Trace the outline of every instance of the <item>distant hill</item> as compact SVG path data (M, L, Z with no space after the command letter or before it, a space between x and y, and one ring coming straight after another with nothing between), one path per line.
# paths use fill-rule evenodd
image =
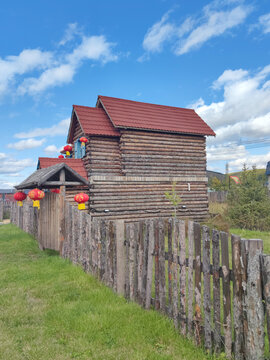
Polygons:
M207 170L207 173L208 181L213 178L215 177L221 181L224 181L226 177L226 175L222 173L218 172L212 171Z
M265 175L266 169L256 169L258 175ZM229 175L240 176L242 172L243 171L237 171L239 172L234 172L229 174ZM247 170L248 172L252 171L252 168L251 170Z

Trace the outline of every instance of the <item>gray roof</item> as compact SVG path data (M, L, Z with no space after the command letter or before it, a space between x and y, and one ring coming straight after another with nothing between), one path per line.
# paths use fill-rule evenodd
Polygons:
M29 189L37 187L41 187L46 181L55 180L55 177L59 174L62 169L65 169L66 177L66 181L73 181L80 182L84 185L89 185L89 182L85 178L80 175L65 163L61 163L45 168L37 170L22 182L14 188L19 189Z
M16 192L16 190L14 189L0 189L0 194L11 194Z

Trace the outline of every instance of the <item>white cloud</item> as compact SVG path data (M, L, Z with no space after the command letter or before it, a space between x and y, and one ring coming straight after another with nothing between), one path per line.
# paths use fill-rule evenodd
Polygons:
M229 166L230 172L243 170L242 169L244 164L250 169L255 165L258 169L262 168L266 168L267 163L270 159L270 152L266 153L268 154L254 155L249 154L245 157L239 158L235 160L229 162Z
M106 37L102 36L97 36L83 37L81 44L74 49L71 53L62 58L57 66L54 66L47 69L38 77L26 78L18 88L18 94L23 95L27 93L31 95L36 95L52 87L59 86L72 82L73 79L78 69L85 60L99 61L103 64L112 61L116 61L118 57L112 51L114 44L107 42Z
M13 188L16 184L16 182L12 182L4 180L1 180L0 178L0 188L3 189L9 189Z
M143 47L146 51L151 52L159 52L162 50L162 46L164 42L168 40L174 35L176 31L176 27L172 24L170 23L166 23L169 17L169 12L165 13L167 14L164 14L160 21L156 23L149 29L148 30L144 38L143 43Z
M70 118L68 118L61 121L57 124L47 128L36 128L27 132L18 133L14 135L14 137L19 138L30 138L44 136L49 136L51 137L59 135L66 135L69 127L70 122Z
M46 139L42 139L38 140L31 138L28 139L19 141L15 143L11 143L6 146L9 148L19 150L31 149L34 148L39 147L45 143Z
M223 91L223 98L217 102L213 102L207 105L201 97L194 105L196 112L213 128L216 133L216 138L208 138L207 156L210 164L219 161L229 161L229 165L235 170L240 170L245 162L250 166L265 167L266 162L270 159L270 154L258 155L251 155L248 148L270 144L270 83L269 79L270 73L270 66L268 65L263 68L253 72L243 69L232 70L230 69L224 71L218 79L213 82L212 90L219 92Z
M225 161L238 159L238 158L242 157L242 158L246 156L247 155L247 151L243 145L229 144L225 145L227 146L220 145L216 146L215 145L211 145L207 147L207 160L210 161L214 161L225 160Z
M268 13L262 16L260 16L259 21L259 23L263 30L263 33L267 34L270 33L270 13Z
M175 51L177 55L181 55L201 46L205 42L214 37L220 36L228 30L240 24L244 21L247 16L249 12L249 7L239 6L229 11L217 11L211 12L207 14L205 22L197 27L189 34L187 38L182 41L176 49Z
M182 55L199 47L207 41L214 37L220 36L229 30L243 23L246 18L251 11L251 7L243 5L236 6L236 1L223 1L213 1L203 8L201 16L197 17L194 16L186 18L179 26L169 20L170 11L164 14L160 21L151 26L148 30L143 41L143 47L146 53L139 58L138 61L142 61L150 57L148 53L161 52L166 42L170 42L173 46L172 49L176 55Z
M60 46L64 46L67 43L71 41L75 38L76 35L80 35L81 33L81 32L78 27L78 24L76 23L70 23L65 31L64 35L60 42L59 43Z
M38 49L24 49L19 55L15 56L8 56L4 59L0 58L0 94L3 94L15 80L16 76L25 74L34 70L43 69L51 65L52 63L53 56L51 52L43 52Z
M72 53L67 56L68 63L76 67L76 66L80 65L81 61L86 60L90 60L101 61L102 63L106 63L110 61L116 61L118 57L112 53L112 49L115 45L114 43L110 43L106 40L105 36L101 35L102 36L97 36L83 37L81 44L76 48L74 49Z
M39 94L52 87L64 85L71 82L79 69L85 61L98 62L105 65L108 62L115 61L119 58L113 51L115 44L108 41L104 35L96 36L84 36L78 28L77 23L68 24L64 37L59 43L61 50L57 47L54 51L42 51L39 49L24 49L19 55L0 58L0 95L5 95L12 90L12 94L21 95L29 94L33 96ZM75 45L72 41L76 35L80 37L80 43ZM64 47L68 42L72 42L70 51Z
M41 74L39 78L28 78L24 80L22 84L18 88L18 94L23 95L27 93L31 95L34 95L43 91L50 87L63 85L71 82L75 73L75 69L69 64L64 64L66 65L61 65L57 67L51 68L46 70Z
M31 159L14 159L6 155L4 158L0 159L0 176L9 174L10 175L18 173L25 169L25 168L35 166L37 162Z
M51 145L47 146L44 150L45 152L50 153L56 153L60 152L61 149L56 147L56 145Z
M201 104L196 110L199 115L211 126L213 127L217 134L217 141L223 141L232 137L237 139L241 136L253 137L264 136L270 136L270 104L269 100L270 96L270 89L269 82L267 78L270 73L270 66L266 67L254 74L242 69L234 70L226 70L214 83L214 88L223 88L223 100L218 102L214 102L209 105Z

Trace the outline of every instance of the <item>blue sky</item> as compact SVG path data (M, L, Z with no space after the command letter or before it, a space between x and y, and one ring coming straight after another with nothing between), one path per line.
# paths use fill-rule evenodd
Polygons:
M142 0L130 1L111 0L95 1L29 1L8 1L1 5L0 42L0 107L1 139L0 160L0 188L9 187L21 181L35 169L38 156L57 157L59 149L65 144L72 104L95 106L98 94L148 102L183 107L192 107L217 133L216 138L207 140L208 169L223 171L227 160L231 171L241 169L243 164L264 167L270 159L270 146L266 145L270 136L270 0L244 1L236 0L199 1Z

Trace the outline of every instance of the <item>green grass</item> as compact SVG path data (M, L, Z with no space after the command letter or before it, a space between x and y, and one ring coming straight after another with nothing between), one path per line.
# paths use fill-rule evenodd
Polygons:
M134 303L129 303L122 297L118 296L91 276L85 273L78 267L73 266L69 261L62 259L54 251L40 252L35 240L12 225L1 225L0 230L0 359L6 360L11 359L43 360L48 359L60 360L77 359L133 359L157 360L174 359L211 359L200 349L195 347L192 342L181 337L174 328L170 320L155 311L145 311Z
M255 231L243 229L235 228L231 228L230 230L231 234L233 234L241 236L241 238L250 239L262 239L263 241L263 248L264 246L263 252L266 254L270 254L270 231Z

